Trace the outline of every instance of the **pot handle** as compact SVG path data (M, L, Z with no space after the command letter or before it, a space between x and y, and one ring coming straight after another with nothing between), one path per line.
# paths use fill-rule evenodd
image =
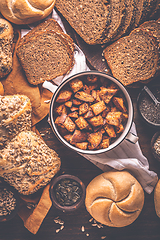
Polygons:
M43 87L47 89L53 93L57 90L58 86L51 83L52 82L46 81L43 83Z
M134 144L138 141L139 138L134 134L130 132L129 132L125 139Z

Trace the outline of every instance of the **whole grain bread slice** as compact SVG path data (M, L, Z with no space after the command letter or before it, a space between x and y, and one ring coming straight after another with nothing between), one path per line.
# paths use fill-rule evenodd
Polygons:
M38 33L23 44L20 45L17 49L17 55L25 72L27 78L30 83L34 85L40 84L47 80L51 80L66 73L72 68L73 64L73 52L70 47L67 40L63 37L61 33L49 30L47 30Z
M155 41L151 35L145 30L136 29L131 32L129 36L120 39L104 49L104 56L112 72L113 76L123 83L125 85L129 85L135 82L142 80L147 80L154 76L157 68L158 60L158 50Z
M144 0L133 0L133 7L134 5L132 17L129 29L132 30L139 25L142 13L143 8L143 4Z

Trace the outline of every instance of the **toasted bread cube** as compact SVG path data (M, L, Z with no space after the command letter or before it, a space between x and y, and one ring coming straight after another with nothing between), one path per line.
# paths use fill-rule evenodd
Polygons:
M69 84L71 88L74 93L78 91L83 88L83 82L79 79L77 78L69 82Z
M107 104L111 101L112 97L117 93L118 89L112 89L101 87L100 93L99 94L101 99Z
M82 132L82 131L76 129L73 134L70 140L71 145L72 144L84 142L87 140L87 133L86 132Z
M126 122L128 118L128 114L126 113L122 113L122 121L125 122Z
M122 112L109 112L106 117L106 120L108 124L113 125L118 127L120 124L122 120Z
M72 91L68 90L61 90L56 100L57 103L63 103L69 101L72 95Z
M116 126L116 133L118 134L123 132L124 131L124 127L121 123L117 128Z
M102 126L104 122L104 121L101 115L97 115L99 116L95 116L89 119L88 120L90 124L94 127Z
M75 98L76 98L85 102L93 102L94 100L94 98L89 94L85 92L81 91L80 91L75 94Z
M88 146L88 142L84 142L80 143L75 143L74 145L78 148L84 150L86 150Z
M109 137L114 138L116 137L115 129L114 129L113 125L110 125L106 123L104 126L104 128L106 132L109 136Z
M64 135L64 139L68 142L70 142L72 135L73 134L66 134L68 135Z
M94 117L94 114L91 108L89 108L88 112L84 114L84 118L86 119Z
M103 139L102 140L102 141L100 145L99 144L101 150L102 147L102 149L107 148L108 148L110 144L110 138L108 137Z
M98 90L92 90L91 94L94 98L96 102L102 101L101 100L99 95L100 91Z
M74 105L78 106L83 103L82 102L82 101L77 99L73 99L72 101Z
M87 111L88 113L89 107L88 103L83 103L83 104L79 106L79 115L85 114Z
M77 107L72 106L70 109L71 112L74 112L79 110L79 108Z
M76 127L75 123L71 120L71 118L67 116L65 122L63 124L66 129L70 132L73 132L74 131Z
M98 78L96 75L88 75L87 77L87 81L91 83L93 83L97 82Z
M92 149L96 149L94 148L99 147L97 146L101 143L102 139L102 133L100 132L97 132L89 134L88 139L89 144L90 142L90 147L88 148Z
M71 102L73 101L67 101L67 103L66 101L64 105L69 108L71 108L73 103Z
M67 117L67 114L63 114L59 116L58 116L55 121L55 124L61 127L63 127L63 125Z
M127 112L127 110L124 104L124 102L123 98L115 97L113 97L113 102L118 109L123 112Z
M88 86L89 85L84 85L83 90L85 93L90 94L90 90L91 91Z
M58 106L55 108L55 111L58 115L67 114L67 110L64 104L62 104Z
M106 109L106 105L105 105L104 101L101 101L96 103L92 105L91 106L91 107L95 115L98 115Z
M75 111L70 113L67 115L71 118L78 118L79 117L78 112Z
M81 116L79 118L75 120L76 125L77 125L80 130L86 129L90 129L90 127L87 121Z
M101 113L103 114L101 114L103 118L105 118L110 110L110 107L108 106L106 106L106 109Z

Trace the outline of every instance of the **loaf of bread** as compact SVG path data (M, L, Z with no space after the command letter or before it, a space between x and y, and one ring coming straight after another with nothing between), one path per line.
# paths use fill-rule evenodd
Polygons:
M106 172L101 174L93 179L88 185L86 189L86 197L85 202L86 208L93 218L97 221L105 225L113 227L123 227L128 225L134 222L140 214L144 204L144 191L139 183L129 172L125 171L112 171Z
M45 18L46 17L51 13L53 9L55 4L55 0L13 0L15 1L9 0L1 0L0 3L0 11L3 16L10 21L16 24L29 24L40 20Z
M0 149L1 149L13 138L22 131L27 130L31 130L31 111L32 111L30 99L27 97L23 95L10 95L8 96L0 96Z
M7 147L0 151L0 176L7 182L16 189L21 194L26 195L33 194L41 188L45 186L55 175L59 171L61 163L60 159L55 151L49 148L45 143L35 132L29 131L23 131L16 136L7 146Z
M4 94L4 89L2 83L0 81L0 95L3 96Z
M4 77L11 72L12 68L12 46L14 33L13 32L13 28L11 24L7 21L4 19L0 18L0 78L2 78Z
M25 41L25 44L20 44L17 49L17 55L25 72L27 78L30 83L34 85L40 84L47 80L51 80L68 72L69 72L73 65L73 49L71 44L68 40L68 35L57 32L50 30L43 30L35 34L33 32L33 37L28 37L27 41ZM71 37L70 40L71 42Z
M129 36L121 38L104 49L104 56L112 72L113 76L123 83L125 85L129 85L133 83L141 80L145 81L149 79L154 76L157 70L159 55L156 41L151 34L147 31L139 29L136 29L131 32Z
M159 180L154 190L154 200L155 210L158 217L160 218L160 180Z

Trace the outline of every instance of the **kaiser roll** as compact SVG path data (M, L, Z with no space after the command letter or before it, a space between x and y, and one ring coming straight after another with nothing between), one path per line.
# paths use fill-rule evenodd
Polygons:
M40 20L43 19L49 15L53 9L55 4L55 0L13 0L0 0L0 10L2 15L7 19L12 22L16 24L29 24Z
M158 217L160 217L160 180L159 180L155 188L154 193L154 198L155 210Z
M112 227L123 227L128 225L135 221L139 215L143 207L144 203L144 191L139 183L129 172L125 171L109 171L111 172L106 172L94 178L89 184L86 189L86 195L85 204L87 210L95 220L105 225Z

